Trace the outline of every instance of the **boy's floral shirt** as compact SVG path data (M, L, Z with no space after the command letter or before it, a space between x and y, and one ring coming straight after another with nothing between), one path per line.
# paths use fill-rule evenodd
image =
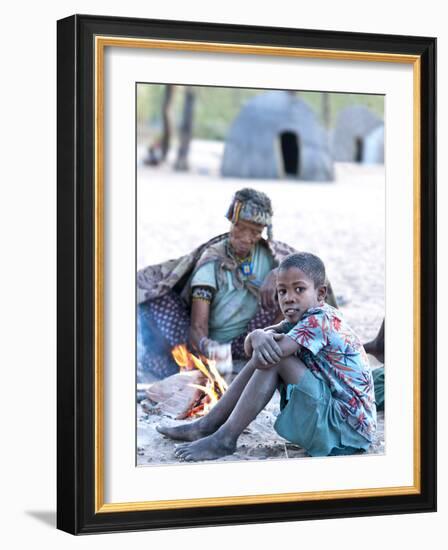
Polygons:
M372 375L366 353L358 337L346 324L340 311L324 303L324 305L309 309L296 324L285 322L281 330L301 346L297 353L299 357L315 376L323 380L329 387L343 417L353 428L371 442L376 426L376 406L374 398L374 388Z

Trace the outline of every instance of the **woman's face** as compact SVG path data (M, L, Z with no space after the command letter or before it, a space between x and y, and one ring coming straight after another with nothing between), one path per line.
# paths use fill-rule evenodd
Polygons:
M236 223L231 225L229 234L230 238L230 243L236 254L240 257L244 257L248 255L257 242L261 239L264 226L259 224L242 220L240 220Z

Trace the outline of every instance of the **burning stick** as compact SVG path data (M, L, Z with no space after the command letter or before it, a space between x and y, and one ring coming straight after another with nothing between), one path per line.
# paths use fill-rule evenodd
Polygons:
M173 375L149 385L145 392L146 396L149 400L149 404L145 400L141 401L143 409L149 412L154 409L154 404L157 404L157 408L160 412L173 418L177 418L182 419L189 415L191 410L194 408L204 395L203 391L199 388L207 381L200 371L196 370L186 371Z
M194 388L200 389L203 393L197 405L192 407L191 411L185 416L200 415L204 415L212 408L227 389L227 384L219 373L214 360L209 360L204 357L200 358L189 352L186 346L183 344L173 347L172 354L174 359L180 368L180 372L196 369L200 371L206 378L206 385L191 384Z

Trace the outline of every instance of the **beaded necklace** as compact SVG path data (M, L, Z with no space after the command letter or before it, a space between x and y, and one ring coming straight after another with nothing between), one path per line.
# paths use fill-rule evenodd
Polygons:
M243 259L241 259L237 258L237 262L239 263L239 268L244 276L247 278L251 276L253 273L252 255L250 254Z
M249 254L243 258L238 257L229 243L228 242L227 248L229 255L234 258L238 265L238 267L242 274L246 278L251 278L253 274L253 270L252 253Z

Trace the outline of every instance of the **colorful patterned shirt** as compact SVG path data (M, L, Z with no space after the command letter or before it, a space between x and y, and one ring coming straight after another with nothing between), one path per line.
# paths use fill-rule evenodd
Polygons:
M366 353L357 335L347 326L340 311L324 303L324 305L309 309L295 325L285 321L280 330L301 346L297 353L299 357L315 376L324 381L329 387L343 418L358 432L370 442L376 429L376 409L373 380L371 371Z

